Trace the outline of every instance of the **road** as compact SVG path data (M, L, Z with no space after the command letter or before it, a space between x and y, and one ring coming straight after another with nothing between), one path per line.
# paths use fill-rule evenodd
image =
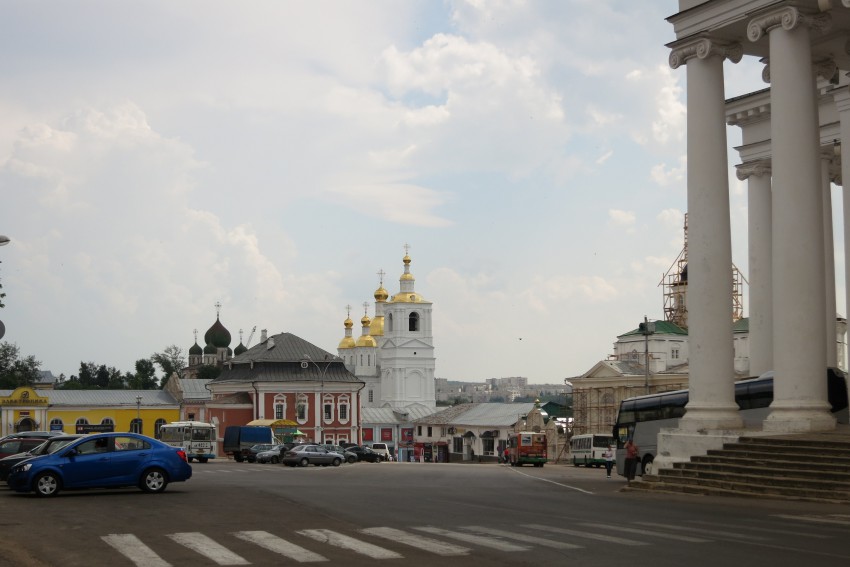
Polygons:
M618 492L625 482L618 478L607 480L602 470L557 466L513 468L501 465L389 463L300 468L221 461L195 465L191 481L170 485L165 493L151 496L135 489L62 493L50 500L0 489L0 505L3 512L0 563L18 566L127 566L290 565L303 562L353 565L402 564L406 566L545 565L587 564L595 567L645 563L661 566L752 566L846 565L850 560L850 508L836 505Z

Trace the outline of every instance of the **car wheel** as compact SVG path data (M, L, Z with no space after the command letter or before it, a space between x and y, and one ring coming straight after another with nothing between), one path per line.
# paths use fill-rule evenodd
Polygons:
M355 457L349 457L347 460L348 463L351 464L355 463L357 460L357 458Z
M333 462L332 460L332 464L335 468L336 467L340 466L342 459L338 458L334 458Z
M273 464L277 464L279 463L279 459L277 456L273 456L271 459L271 463Z
M208 462L208 458L206 457L201 457L197 459L199 460L198 461L203 464Z
M168 483L166 475L161 469L153 468L145 471L142 476L140 487L143 491L150 493L158 493L164 491Z
M309 460L305 457L306 458L302 458L299 463L300 466L305 467L309 465Z
M39 475L34 481L33 486L36 495L40 497L48 497L55 496L59 491L61 487L61 481L55 473L50 472L46 472Z
M191 457L187 457L187 462L190 463L192 462L193 458Z
M234 455L234 460L239 463L243 462L243 457L240 455Z

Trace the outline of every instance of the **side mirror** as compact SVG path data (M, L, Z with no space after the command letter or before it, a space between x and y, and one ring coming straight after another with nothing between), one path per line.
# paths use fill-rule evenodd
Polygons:
M65 457L71 457L79 455L79 453L76 448L72 448L65 452L62 456Z

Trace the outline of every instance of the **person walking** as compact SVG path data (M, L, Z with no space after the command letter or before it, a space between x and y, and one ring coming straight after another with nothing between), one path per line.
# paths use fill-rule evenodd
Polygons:
M628 482L634 481L639 453L639 449L630 437L624 447L626 451L625 466L625 475Z
M605 461L605 465L607 474L607 478L611 479L611 474L614 463L614 453L611 445L608 445L607 449L602 455Z

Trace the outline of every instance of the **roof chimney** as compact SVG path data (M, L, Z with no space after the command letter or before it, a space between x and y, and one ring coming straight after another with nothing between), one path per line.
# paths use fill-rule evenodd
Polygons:
M260 342L266 342L267 338L267 329L262 329L261 331L261 335Z

